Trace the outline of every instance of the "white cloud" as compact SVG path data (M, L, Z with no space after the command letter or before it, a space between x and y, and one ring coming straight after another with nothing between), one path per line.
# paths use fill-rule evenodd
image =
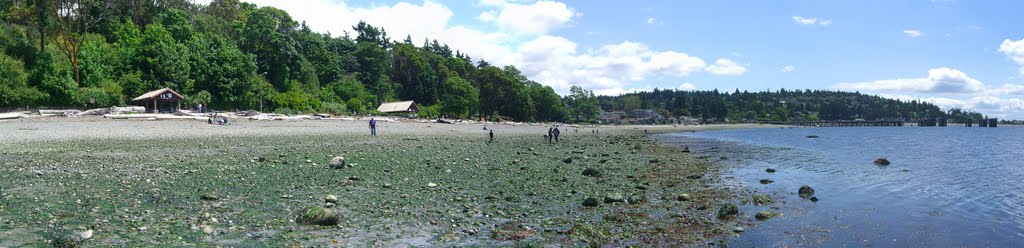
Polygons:
M934 69L928 70L928 76L924 78L912 78L904 79L882 80L871 82L847 83L839 83L833 86L833 88L848 90L881 91L901 92L936 93L978 93L983 91L985 87L981 82L970 77L965 73L958 70L943 67Z
M783 73L787 73L795 71L795 67L792 65L785 65L780 71Z
M500 11L495 19L491 20L505 31L518 35L539 35L546 34L555 29L566 26L573 17L579 14L570 8L565 4L561 2L541 0L529 5L524 5L505 2L499 5Z
M686 82L684 82L677 88L680 90L689 91L698 89L697 88L694 84Z
M1022 66L1019 70L1020 74L1024 75L1024 39L1013 41L1009 39L1005 39L1001 44L999 48L999 51L1005 54L1009 57L1016 63Z
M927 78L921 78L899 79L857 83L841 83L833 85L832 88L843 90L853 90L873 92L880 92L882 97L906 100L918 100L932 103L944 109L958 108L976 111L996 117L1003 118L1023 118L1021 114L1024 110L1024 99L1019 98L1024 94L1024 85L1016 84L1006 84L996 87L988 86L958 70L943 67L929 70Z
M924 35L924 33L918 30L904 30L903 33L908 36L914 38L916 38Z
M478 17L477 19L484 22L489 22L494 21L497 17L497 12L492 10L488 11L486 11L481 13Z
M653 17L649 17L646 21L647 24L652 25L664 25L664 21L659 20Z
M1002 98L994 96L976 96L964 99L959 99L943 97L924 97L904 95L896 95L880 94L879 96L887 98L896 99L907 101L916 100L931 103L945 110L956 108L974 111L987 115L990 117L1019 119L1023 117L1020 113L1024 111L1024 99L1018 98Z
M558 93L566 94L571 85L578 85L600 94L614 94L648 89L652 86L637 87L635 84L652 77L683 77L697 73L736 75L744 73L746 68L733 61L720 59L710 66L701 58L674 50L655 50L640 42L626 41L601 45L593 48L582 48L573 40L550 34L553 30L570 26L573 20L582 15L561 2L546 0L529 3L512 0L480 0L477 5L485 9L474 18L484 27L451 24L455 13L445 5L428 0L417 4L401 2L395 4L370 7L355 7L341 1L327 0L286 1L281 0L243 0L262 6L272 6L286 11L297 21L306 21L312 30L339 35L363 19L372 25L383 27L392 38L400 39L409 34L417 46L425 38L435 39L469 55L475 60L483 59L497 66L514 65L531 79L554 88Z
M829 26L832 24L832 20L824 19L820 19L811 17L793 16L791 18L795 23L803 25L814 25L816 24L825 27Z
M715 64L708 66L706 69L708 72L719 75L741 75L746 72L746 68L728 59L721 58L716 60Z

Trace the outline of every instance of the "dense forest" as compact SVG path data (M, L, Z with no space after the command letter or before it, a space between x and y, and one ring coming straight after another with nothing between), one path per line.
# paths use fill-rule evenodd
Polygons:
M352 26L352 32L336 35L313 32L303 23L297 23L284 11L271 7L260 7L235 0L214 0L207 6L183 0L4 0L0 5L0 107L91 107L130 104L130 98L148 91L168 87L185 95L189 104L205 103L216 110L261 109L283 113L307 112L358 113L372 112L380 102L398 100L416 100L425 116L481 117L495 119L500 116L522 121L562 121L567 112L563 99L552 88L529 80L514 66L497 67L433 40L414 43L408 36L402 41L392 40L384 29L365 23Z
M931 104L915 101L905 102L854 93L819 91L737 92L729 94L712 91L673 91L657 90L612 97L594 95L591 91L573 85L568 96L560 96L551 88L529 79L513 66L498 67L470 57L471 50L464 52L433 40L414 41L408 36L401 40L392 40L385 29L361 22L343 34L316 33L294 20L283 10L230 0L213 0L208 6L183 0L1 0L0 5L0 108L75 107L87 108L131 104L130 99L147 91L168 87L185 95L190 106L202 103L216 110L253 109L287 114L308 112L351 113L373 113L380 102L414 99L421 108L420 117L444 116L493 120L591 122L603 111L650 109L669 117L692 116L710 122L749 122L761 120L874 119L905 119L947 117L957 120L980 114L953 110L946 112Z
M901 101L853 92L826 91L820 90L787 90L783 89L773 92L741 92L723 93L716 90L710 91L681 91L656 89L651 92L632 93L614 97L598 96L600 107L608 111L627 111L637 109L651 109L667 117L688 116L714 123L731 122L783 121L843 120L892 120L913 121L923 119L945 118L955 122L961 122L967 119L977 120L984 117L979 113L954 109L944 111L931 103L916 101Z

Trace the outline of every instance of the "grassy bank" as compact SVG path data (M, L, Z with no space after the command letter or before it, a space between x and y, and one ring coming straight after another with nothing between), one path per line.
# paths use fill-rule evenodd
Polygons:
M372 138L363 135L312 131L287 135L254 135L219 137L74 139L69 141L23 142L5 145L0 158L0 247L47 243L93 229L93 236L78 243L90 245L239 245L243 246L338 245L426 246L481 245L525 246L532 244L593 245L603 246L704 244L732 231L735 221L716 217L721 204L732 201L733 192L709 187L710 164L674 149L663 147L631 128L608 129L596 134L585 131L568 134L560 144L550 145L530 131L510 132L489 145L481 136L460 131L419 133L412 131ZM337 214L338 222L323 226L295 222L312 207L323 206L325 194L339 199L326 213ZM327 165L334 156L344 156L348 168L332 169ZM545 127L516 127L541 130Z

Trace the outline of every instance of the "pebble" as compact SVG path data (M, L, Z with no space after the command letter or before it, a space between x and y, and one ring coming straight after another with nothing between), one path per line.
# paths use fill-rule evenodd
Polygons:
M433 188L439 186L435 183L429 183L428 182L427 187Z
M740 233L746 231L741 227L736 227L732 230L735 232Z
M81 240L85 240L91 238L93 235L93 230L89 229L91 230L82 231L84 232L79 233L79 238L80 236Z
M214 231L212 227L208 226L203 226L203 228L202 229L205 234L212 234Z
M323 197L324 201L328 203L338 203L339 200L338 199L336 196L329 194Z

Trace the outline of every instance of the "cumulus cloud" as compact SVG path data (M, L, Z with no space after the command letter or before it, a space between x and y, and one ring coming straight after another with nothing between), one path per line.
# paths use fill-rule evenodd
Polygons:
M958 108L976 111L1000 118L1024 118L1021 114L1024 110L1024 99L1019 98L1024 94L1024 85L1018 84L1005 84L1001 86L988 86L958 70L943 67L929 70L928 77L922 78L896 79L857 83L841 83L833 85L832 88L843 90L854 90L878 93L883 97L904 100L917 100L932 103L944 109Z
M874 81L873 82L841 83L835 84L833 88L845 90L880 91L901 92L934 93L976 93L984 91L984 85L979 81L969 77L967 74L957 70L943 67L934 69L928 70L928 76L924 78L910 78Z
M694 84L686 82L684 82L677 88L680 90L689 91L698 89L697 88Z
M709 73L720 75L741 75L746 72L746 68L740 65L735 62L728 59L721 58L716 60L715 64L710 65L706 69Z
M519 35L533 35L546 34L553 30L567 25L572 18L579 14L564 3L555 1L542 1L527 5L506 2L496 3L494 5L500 8L496 17L490 20L506 31Z
M455 13L445 5L428 0L417 4L402 2L391 5L377 5L370 7L352 6L343 1L325 0L286 1L281 0L242 0L261 6L272 6L287 11L296 21L304 21L315 31L340 35L362 20L385 29L392 38L401 39L407 34L415 41L435 39L467 54L476 60L483 59L497 66L514 65L531 79L554 88L558 93L566 94L571 85L578 85L600 94L612 95L639 90L649 90L650 86L636 87L640 81L653 77L684 77L696 73L707 73L719 75L741 75L747 68L732 60L720 59L709 65L701 58L678 51L653 49L641 42L627 41L600 45L593 48L582 48L570 39L551 34L554 30L571 26L573 19L583 15L561 2L545 0L530 3L506 0L480 0L476 5L484 10L474 17L484 27L460 25L451 23ZM652 18L656 25L662 21Z
M783 73L787 73L795 71L795 67L792 65L785 65L780 71Z
M796 23L802 25L818 25L824 27L830 26L832 24L832 20L824 19L820 19L811 17L793 16L792 15L792 20Z
M924 33L918 30L904 30L903 33L908 36L914 38L916 38L924 35Z
M1010 58L1017 64L1023 66L1019 69L1020 74L1024 75L1024 39L1013 41L1009 39L1005 39L999 47L999 51L1003 53Z

